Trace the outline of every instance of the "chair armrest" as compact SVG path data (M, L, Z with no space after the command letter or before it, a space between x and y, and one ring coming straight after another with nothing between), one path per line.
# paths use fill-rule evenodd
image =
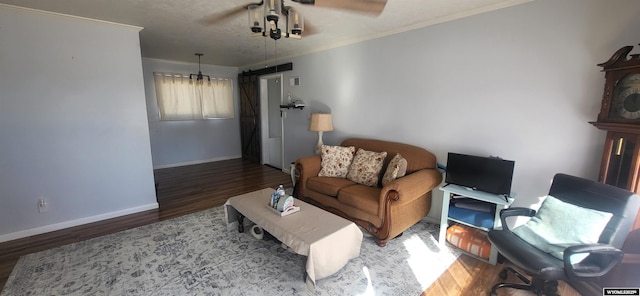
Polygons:
M640 264L640 254L630 253L632 254L626 253L623 258L622 261L623 264Z
M508 225L506 221L506 218L514 216L525 216L532 217L535 215L536 211L532 209L528 208L520 207L514 207L510 208L504 209L500 211L500 217L502 224L503 229L509 231Z
M387 197L390 193L397 193L399 203L407 203L412 201L429 192L441 183L442 179L442 174L435 169L422 169L405 176L397 179L389 183L383 187L380 193L379 204L384 204Z
M572 279L576 279L598 277L602 276L607 273L623 259L623 252L620 250L610 245L604 244L586 244L568 247L564 252L563 259L567 276ZM587 253L588 257L576 264L571 264L570 257L575 254L579 254L581 253Z

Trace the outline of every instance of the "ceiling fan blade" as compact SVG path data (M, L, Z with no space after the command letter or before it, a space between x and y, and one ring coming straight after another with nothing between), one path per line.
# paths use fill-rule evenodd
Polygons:
M251 3L228 10L216 13L204 18L199 21L206 25L211 25L221 23L242 13L246 13L250 5L262 5L263 1L255 3Z
M313 35L318 34L319 32L317 28L309 23L310 22L305 22L304 26L304 30L302 34L303 37L307 37Z
M240 7L237 7L230 10L225 11L217 13L215 13L200 20L200 23L207 25L212 25L220 23L232 18L242 13L247 11L247 8L244 6Z
M379 15L383 10L386 4L387 0L351 0L347 1L343 0L291 0L298 3L312 5L320 7L324 7L340 9L348 10L365 13Z

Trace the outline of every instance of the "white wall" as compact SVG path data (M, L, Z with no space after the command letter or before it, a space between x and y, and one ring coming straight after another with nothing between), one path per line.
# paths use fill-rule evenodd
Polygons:
M332 112L335 130L324 134L325 144L337 144L346 137L365 137L404 142L423 147L435 153L439 162L446 163L447 152L458 152L484 156L493 155L516 161L513 188L518 193L516 205L531 205L547 192L551 178L558 171L593 179L597 178L605 133L587 123L596 119L604 86L604 75L596 64L607 61L617 49L639 43L640 6L636 0L603 1L599 0L538 0L525 4L292 59L294 70L285 73L284 82L295 75L301 78L301 86L286 87L284 92L307 101L308 109L289 111L285 124L285 161L290 162L299 157L312 154L317 135L307 130L310 112ZM430 216L439 217L438 202ZM443 193L436 189L436 196L441 197Z
M135 212L157 208L155 193L144 96L139 40L138 36L140 28L100 22L0 5L0 241L8 240ZM38 213L37 202L42 197L49 201L49 212Z
M160 121L155 92L153 73L158 72L190 74L198 72L198 64L143 58L144 79L151 143L151 148L154 168L158 168L237 158L241 157L239 117L239 92L237 86L237 78L238 68L201 64L202 73L211 77L228 78L233 80L235 111L235 119L215 119L191 121ZM197 61L195 54L193 58Z

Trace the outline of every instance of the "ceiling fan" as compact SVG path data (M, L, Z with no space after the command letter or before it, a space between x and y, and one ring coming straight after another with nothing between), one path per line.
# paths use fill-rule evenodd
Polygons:
M204 19L204 23L210 25L220 23L236 16L244 12L249 12L249 20L251 31L256 35L261 35L276 40L282 37L301 39L302 33L306 36L316 33L314 27L307 24L305 30L305 25L303 17L293 7L285 5L284 0L262 0L259 2L251 3L218 13ZM386 4L387 0L292 0L290 1L306 5L331 8L375 15L379 15L383 10ZM285 19L285 28L284 32L277 26L281 16Z

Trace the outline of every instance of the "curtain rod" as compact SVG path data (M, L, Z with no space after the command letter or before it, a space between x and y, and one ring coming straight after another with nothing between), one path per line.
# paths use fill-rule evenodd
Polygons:
M189 74L170 73L156 72L152 72L157 76L176 77L190 78ZM220 80L232 80L231 78L217 77L211 77L211 79Z

